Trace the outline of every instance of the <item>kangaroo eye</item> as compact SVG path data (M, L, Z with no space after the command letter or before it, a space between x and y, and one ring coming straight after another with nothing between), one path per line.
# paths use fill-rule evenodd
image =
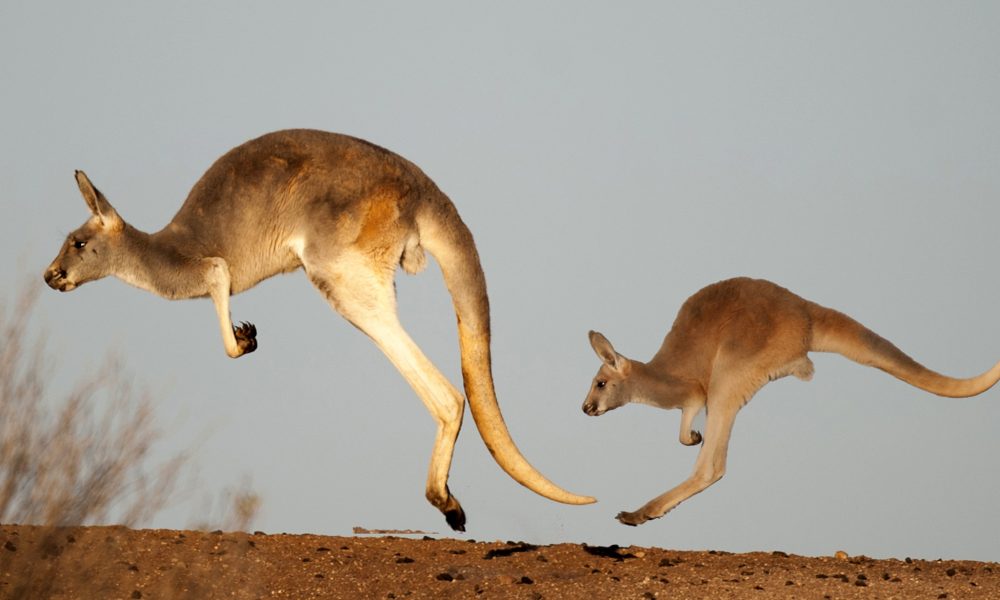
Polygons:
M77 240L73 242L73 247L77 249L81 249L85 247L87 242L81 240Z
M607 382L604 380L598 380L596 383L596 387L599 388L603 388L605 387Z

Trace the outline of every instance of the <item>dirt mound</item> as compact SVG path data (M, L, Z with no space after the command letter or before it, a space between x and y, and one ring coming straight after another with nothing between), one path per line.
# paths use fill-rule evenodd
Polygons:
M538 546L517 542L478 542L471 540L391 537L333 537L313 535L257 534L92 527L56 529L4 525L0 529L0 598L149 598L611 598L1000 598L1000 564L967 561L877 560L861 557L802 557L778 552L741 554L681 551L652 548L561 544Z

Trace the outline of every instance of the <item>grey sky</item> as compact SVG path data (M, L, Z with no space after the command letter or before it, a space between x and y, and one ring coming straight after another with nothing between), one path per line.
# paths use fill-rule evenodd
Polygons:
M707 283L738 274L769 278L810 299L849 313L933 369L960 377L979 373L1000 358L996 229L1000 172L1000 6L989 2L723 3L136 3L4 2L0 4L0 178L3 184L0 282L9 291L25 272L38 280L64 236L87 217L71 173L83 168L127 220L147 232L164 226L210 162L233 146L274 128L311 127L358 135L398 152L423 168L453 200L477 239L489 283L494 331L494 371L502 410L517 444L538 469L574 492L596 495L601 503L583 508L553 504L518 486L494 465L468 418L456 451L450 486L468 512L469 537L804 553L1000 559L999 390L966 401L937 398L837 356L818 355L813 383L783 380L764 388L737 419L726 478L661 519L633 529L612 520L687 477L698 451L675 441L679 414L633 405L594 419L579 410L598 361L587 344L587 329L601 329L623 354L645 360L657 349L683 299ZM197 443L198 480L189 499L159 516L154 526L184 527L199 519L213 495L247 477L265 502L257 527L272 532L349 533L351 526L448 530L422 493L435 426L417 398L372 344L331 310L300 273L273 279L233 299L233 318L258 325L260 349L235 362L224 355L210 301L167 302L117 281L94 282L67 296L43 291L37 313L59 357L60 386L116 350L155 395L167 453ZM416 278L398 275L402 322L453 383L460 382L454 316L436 266Z

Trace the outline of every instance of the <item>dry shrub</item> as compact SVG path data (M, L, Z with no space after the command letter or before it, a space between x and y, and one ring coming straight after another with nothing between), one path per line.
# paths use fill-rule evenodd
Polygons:
M222 493L213 500L209 498L208 507L205 511L207 517L196 521L191 525L192 529L203 531L223 530L229 532L247 532L258 513L262 502L260 498L252 488L248 480L244 480L239 486L224 489Z
M73 552L74 528L94 524L115 523L131 527L147 522L172 499L172 494L187 457L182 454L160 464L152 464L151 451L159 437L149 396L136 390L118 362L112 359L91 375L75 383L61 399L54 399L45 384L52 380L50 363L42 342L29 339L28 330L38 288L27 285L11 307L0 305L0 524L34 525L22 530L33 539L34 557L17 551L11 528L3 527L0 554L0 598L47 598L60 595L59 589L89 589L100 594L114 588L111 581L99 581L95 562L114 556L115 539L108 535L108 552L85 557ZM234 495L231 524L247 527L257 509L257 497L247 490ZM187 582L178 581L178 589L187 588Z
M26 287L12 311L0 308L0 449L0 522L58 526L74 526L113 521L130 526L149 519L165 506L184 460L181 455L155 468L149 468L150 452L159 435L154 426L149 396L136 391L116 360L108 360L104 367L72 387L62 402L49 401L46 384L49 379L45 349L39 341L29 345L26 333L38 288Z

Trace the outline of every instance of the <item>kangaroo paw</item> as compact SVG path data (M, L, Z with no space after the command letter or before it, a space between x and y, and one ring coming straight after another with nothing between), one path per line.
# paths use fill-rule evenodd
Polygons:
M692 430L689 434L686 440L683 440L682 443L687 446L694 446L699 444L702 442L703 438L700 432Z
M245 322L241 322L238 327L234 327L234 334L236 338L237 344L241 351L241 355L250 353L256 350L257 346L256 333L257 335L256 327L251 323Z

